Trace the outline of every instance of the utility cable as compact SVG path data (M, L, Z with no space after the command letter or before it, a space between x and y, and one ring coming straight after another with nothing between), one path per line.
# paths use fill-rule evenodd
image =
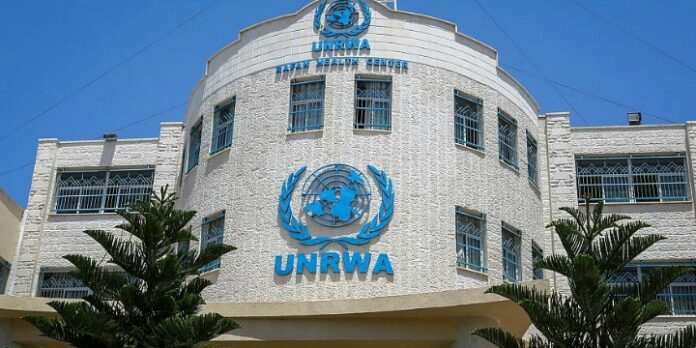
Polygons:
M541 70L534 62L531 58L503 27L482 4L479 0L473 0L478 6L495 25L507 38L528 61L537 72L539 75L544 75ZM577 114L585 125L589 126L589 124L582 114L581 114L559 89L553 84L549 84L554 90L564 101L570 108L573 112Z

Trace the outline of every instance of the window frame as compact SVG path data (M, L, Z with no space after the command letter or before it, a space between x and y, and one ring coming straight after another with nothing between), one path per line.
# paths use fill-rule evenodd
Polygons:
M535 188L539 188L538 152L538 143L536 139L530 134L529 130L526 131L527 141L527 159L528 179L530 183L532 183ZM532 159L532 152L529 150L534 149Z
M324 126L326 91L326 79L324 74L320 76L298 79L293 79L290 84L289 114L288 115L288 133L297 133L323 130ZM320 98L299 100L295 100L295 95L300 91L296 91L296 87L312 85L314 84L321 84L321 93ZM311 118L312 113L319 113L315 124L311 124L307 121ZM308 109L300 110L294 110L294 108L303 105ZM317 108L311 109L308 107L314 103L320 104ZM301 118L303 127L297 126Z
M533 273L533 280L540 280L544 279L544 269L536 266L536 262L544 258L544 250L534 241L532 241L532 251Z
M366 130L391 132L393 124L393 80L391 76L373 76L357 75L355 79L354 98L355 98L354 107L354 111L353 126L354 130ZM371 83L378 84L382 83L387 85L389 94L388 98L364 97L359 97L360 83ZM388 103L388 108L381 108L373 106L377 103ZM382 117L384 122L380 124L374 120L378 117ZM363 101L371 106L360 106ZM362 122L357 121L359 118L363 118ZM362 116L359 111L365 112ZM377 115L380 111L383 114Z
M234 127L236 112L236 96L233 96L231 99L219 104L214 107L210 151L210 155L214 155L227 149L231 148L234 136ZM230 113L222 113L227 110L231 110L231 116L230 119L224 122L217 122L223 116L228 116Z
M518 138L518 125L516 120L502 109L498 108L498 132L499 154L499 159L503 162L517 170L519 170ZM503 130L504 126L509 126L509 128L514 130L505 136ZM507 158L506 154L510 154L511 158Z
M208 245L217 244L224 244L226 213L224 210L204 218L201 225L201 234L199 246L199 253L204 251ZM198 271L200 274L210 272L221 268L221 257L203 266ZM212 225L217 223L220 222L219 231L214 236L210 236L209 232Z
M513 283L522 281L523 277L522 273L523 271L522 248L522 231L502 221L501 228L501 250L502 272L503 280L507 282ZM517 250L510 250L510 246L506 246L506 234L509 234L511 238L507 238L507 240L516 242L513 247ZM514 266L514 279L508 270L510 266ZM506 253L514 254L514 259L510 258Z
M458 267L478 272L484 273L488 273L487 262L487 244L486 215L482 213L464 208L456 205L455 210L455 231L457 263ZM481 235L477 236L464 229L473 223L460 225L459 220L460 216L466 219L470 219L480 224L476 229ZM472 255L472 250L479 253L480 264L469 262ZM470 241L478 241L480 246L478 247L470 244Z
M202 146L203 120L202 116L191 128L189 132L189 142L187 158L186 169L186 173L188 174L200 164L200 150ZM196 141L194 144L194 139Z
M485 146L484 125L483 100L464 93L457 89L454 89L454 133L455 143L461 145L469 147L478 150L484 150ZM470 103L476 106L476 110L472 110L472 114L466 115L459 112L459 101L464 101L464 103ZM470 134L472 133L475 141L469 140ZM474 119L471 115L477 115L479 119ZM459 134L463 135L463 137L457 135ZM476 126L472 126L475 122Z

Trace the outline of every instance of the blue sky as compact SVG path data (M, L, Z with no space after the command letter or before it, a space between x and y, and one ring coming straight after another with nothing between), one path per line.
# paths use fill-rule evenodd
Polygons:
M480 9L473 0L399 0L400 9L439 17L456 23L460 31L491 45L499 51L501 64L537 74L532 63L548 78L676 122L696 120L696 73L672 61L578 7L569 0L480 0L533 62L529 61ZM121 61L210 3L206 1L174 0L165 1L17 0L0 0L0 137ZM0 141L0 186L25 207L29 193L32 165L1 176L5 172L34 160L38 137L55 137L66 140L89 139L185 101L204 71L205 62L216 51L237 38L240 30L262 20L295 11L310 1L306 0L220 0L204 13L28 126ZM696 68L695 26L696 0L580 0L583 4L691 66ZM626 108L558 87L589 125L625 124ZM572 110L548 83L533 75L507 69L530 90L545 112ZM157 135L159 122L183 120L183 107L177 107L138 125L118 131L120 137L149 137ZM654 117L644 116L645 123L666 123ZM571 119L575 126L586 125L577 114Z

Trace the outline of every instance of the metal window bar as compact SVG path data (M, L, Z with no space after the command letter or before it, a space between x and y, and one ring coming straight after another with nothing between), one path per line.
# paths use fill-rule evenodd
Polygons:
M236 103L236 99L234 97L231 101L221 106L216 106L214 114L213 135L211 145L211 154L214 154L231 147L233 138L234 119Z
M392 80L363 78L358 78L356 81L356 97L355 106L354 129L391 130Z
M589 158L576 160L577 174L578 196L579 201L583 201L586 195L590 197L592 201L617 202L662 202L689 201L691 198L685 158L681 156L667 156L663 157L635 157L613 158Z
M210 245L223 243L224 233L224 226L225 216L223 212L220 216L210 219L204 220L202 231L200 251L204 251L206 247ZM221 263L221 259L219 258L198 269L199 273L203 273L220 268Z
M510 282L517 282L522 280L521 246L521 232L513 229L503 224L502 231L503 276L503 280Z
M538 176L538 144L536 140L527 132L527 152L528 174L528 179L535 187L539 187Z
M455 89L455 103L454 107L455 113L454 117L455 131L455 143L465 145L477 149L483 149L483 125L482 102L481 100L469 98Z
M39 287L37 293L37 297L50 298L75 299L81 299L93 292L79 280L70 275L68 271L46 271L41 273L40 278Z
M57 181L54 202L54 212L60 214L103 213L121 211L140 201L149 199L152 190L154 175L154 171L150 169L142 170L130 170L95 171L87 172L60 172Z
M323 129L324 116L325 82L323 76L321 79L300 81L294 80L291 85L291 98L289 120L288 131L291 133Z
M485 260L485 215L477 213L468 212L461 208L457 207L456 212L456 242L457 262L458 266L480 272L487 272Z
M499 159L515 168L518 168L517 143L517 125L516 121L501 110L498 113L499 128L498 126L499 134Z
M200 154L200 150L202 139L202 119L199 123L192 127L190 133L189 148L187 168L187 172L189 172L198 165L199 161Z
M544 258L544 254L543 249L536 244L537 243L532 243L532 259L534 263L533 270L533 279L535 280L540 279L544 279L544 271L543 269L536 266L536 263Z

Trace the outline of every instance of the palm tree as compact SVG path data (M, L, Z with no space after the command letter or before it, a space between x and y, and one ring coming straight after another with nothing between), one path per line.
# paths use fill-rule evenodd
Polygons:
M527 342L499 328L486 328L477 330L473 334L484 338L500 347L512 348L531 347L571 347L575 348L634 347L666 347L675 348L696 347L696 327L690 326L669 334L653 336L639 335L640 326L659 315L668 314L668 309L665 303L657 299L658 294L681 275L695 270L685 267L666 267L656 268L643 276L641 282L625 284L609 284L608 279L621 270L649 247L666 238L655 234L636 234L649 225L640 221L628 221L630 217L614 214L604 215L602 202L591 207L590 200L585 201L585 212L574 208L560 208L572 217L558 220L550 224L558 236L565 251L565 255L552 255L536 262L535 266L555 272L567 278L571 296L565 296L556 292L547 292L531 287L515 284L506 284L491 287L488 292L505 297L515 302L523 308L540 334L533 334Z
M130 235L128 239L100 230L89 230L84 232L101 245L110 256L109 263L118 267L119 271L109 270L103 267L100 261L80 255L68 255L64 257L77 269L71 273L93 291L81 301L57 301L48 303L61 317L28 316L24 319L40 329L43 334L54 339L70 343L77 347L144 347L194 347L239 326L235 322L218 314L197 315L204 303L201 292L212 283L198 276L198 269L236 248L222 244L209 245L199 253L195 250L180 247L196 240L188 227L196 212L175 210L175 195L167 193L167 188L163 188L158 195L153 193L150 200L139 202L131 210L118 213L126 222L115 227Z

